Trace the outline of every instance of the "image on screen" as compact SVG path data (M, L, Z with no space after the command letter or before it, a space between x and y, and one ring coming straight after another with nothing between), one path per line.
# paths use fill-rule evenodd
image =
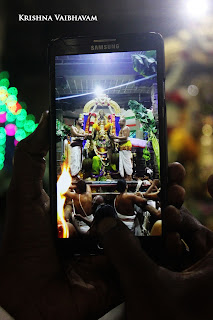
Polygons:
M56 118L57 204L57 214L58 238L88 237L90 232L96 218L100 219L108 214L118 218L137 236L161 235L160 184L159 123L158 114L157 66L156 50L149 51L123 52L55 56L55 96ZM100 209L105 206L105 211Z

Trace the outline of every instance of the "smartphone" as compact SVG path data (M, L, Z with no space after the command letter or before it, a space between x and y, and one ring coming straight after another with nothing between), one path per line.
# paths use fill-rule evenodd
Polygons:
M51 133L50 158L51 209L55 238L60 251L78 254L84 253L93 254L100 253L101 249L96 238L90 234L90 227L94 218L97 205L103 202L115 209L115 213L139 238L143 247L148 251L152 250L153 243L161 241L162 237L152 236L153 227L157 219L162 228L162 235L164 224L163 216L159 219L160 211L166 206L167 162L166 113L164 85L165 81L164 62L164 46L162 36L156 33L131 34L102 37L88 37L66 38L53 40L49 46L50 86L51 103L50 112L50 129ZM125 192L147 200L149 210L141 205L142 201L135 198L134 211L128 210L129 203L120 199L125 186Z

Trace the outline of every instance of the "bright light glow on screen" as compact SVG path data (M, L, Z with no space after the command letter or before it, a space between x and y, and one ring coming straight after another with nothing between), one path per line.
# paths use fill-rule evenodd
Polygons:
M119 88L124 87L128 85L135 84L135 83L145 81L149 79L153 78L157 76L157 74L156 74L149 76L145 78L143 78L129 82L116 86L110 88L104 89L103 89L101 93L103 93L103 92ZM69 99L73 98L80 97L92 94L96 94L95 90L94 92L90 92L76 95L71 95L63 97L59 97L55 99L57 100L62 100Z
M94 91L97 97L101 96L103 93L103 89L99 86L98 85L95 89L95 91Z

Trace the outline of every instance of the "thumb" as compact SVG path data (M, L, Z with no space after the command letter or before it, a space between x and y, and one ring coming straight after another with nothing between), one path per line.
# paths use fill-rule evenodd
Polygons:
M140 279L142 280L144 285L149 283L150 286L150 281L153 277L157 270L157 266L146 254L141 248L139 240L133 235L130 231L120 220L109 217L100 221L97 227L97 232L106 254L109 258L119 273L123 284L127 290L132 291ZM142 275L146 275L143 279Z
M120 220L111 217L102 219L97 226L97 232L106 254L118 272L124 292L126 304L125 309L126 319L137 319L141 318L141 309L142 307L144 319L155 319L158 315L160 309L171 310L170 302L162 298L162 293L168 292L173 274L167 270L156 265L141 248L139 241ZM155 308L153 308L153 300L155 303ZM165 319L171 319L171 317L165 317Z
M5 252L10 250L13 254L18 252L22 252L32 254L34 248L39 251L41 247L45 255L45 248L49 247L49 252L53 252L51 228L49 216L46 212L49 212L49 198L43 189L42 180L45 168L45 161L43 158L46 154L48 150L48 112L45 112L43 115L39 124L35 131L25 139L20 142L15 150L13 174L7 197L7 212L4 235L4 244Z
M43 177L45 168L45 161L44 157L48 151L48 122L49 118L47 110L42 116L39 124L35 131L29 136L25 139L19 142L16 148L14 156L14 164L12 181L11 185L17 189L21 195L26 195L35 197L36 186L40 192L42 186L41 181Z

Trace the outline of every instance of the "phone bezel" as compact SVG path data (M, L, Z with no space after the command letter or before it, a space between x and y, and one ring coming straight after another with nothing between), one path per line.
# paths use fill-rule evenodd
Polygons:
M48 48L49 64L50 95L51 99L50 104L50 187L51 209L51 215L55 241L60 253L64 255L77 254L99 254L103 252L97 245L97 239L93 238L87 239L59 239L57 236L57 197L56 186L57 182L56 171L56 142L55 125L56 121L55 96L55 56L65 55L88 54L111 52L115 52L156 50L157 54L157 78L158 96L159 134L160 156L161 195L161 203L162 213L167 201L167 169L168 165L167 148L167 128L166 124L165 85L164 43L161 35L156 33L146 33L144 34L122 34L114 36L108 36L100 37L96 36L92 37L63 38L52 40ZM162 237L139 237L142 247L151 255L155 254L153 248L158 246L160 251L160 245L163 239L164 229L164 220L162 215ZM111 49L98 49L92 52L91 47L96 44L103 45L119 44L119 48Z

